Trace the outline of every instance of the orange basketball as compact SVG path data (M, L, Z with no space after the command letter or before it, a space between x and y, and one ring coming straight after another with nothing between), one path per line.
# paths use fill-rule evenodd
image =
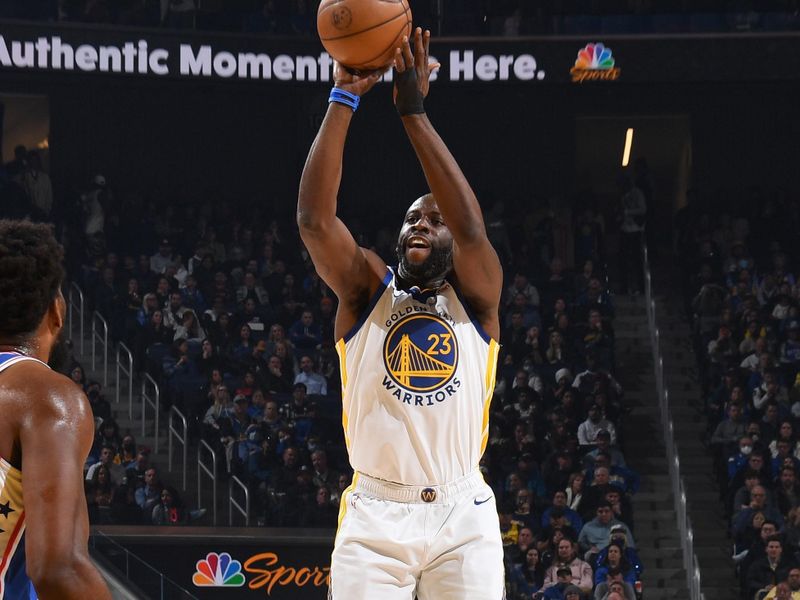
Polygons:
M384 67L392 60L396 48L400 46L403 36L410 36L412 28L412 16L408 0L322 0L318 12L318 31L324 47L332 57L342 64L354 70L363 71L374 70Z

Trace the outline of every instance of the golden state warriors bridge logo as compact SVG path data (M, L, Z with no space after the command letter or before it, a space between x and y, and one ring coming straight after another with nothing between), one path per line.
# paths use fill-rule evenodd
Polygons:
M458 365L458 347L456 337L451 326L437 315L422 313L409 316L399 321L388 333L384 346L384 364L392 381L398 386L415 394L414 398L416 404L421 405L420 399L432 400L416 394L428 393L427 397L443 388L455 388L444 396L439 401L454 393L454 389L460 386L460 382L454 381L449 385ZM384 381L384 387L392 391L390 387Z

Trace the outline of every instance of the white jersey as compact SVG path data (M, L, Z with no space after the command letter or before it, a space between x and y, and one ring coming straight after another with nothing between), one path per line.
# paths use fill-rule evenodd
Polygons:
M355 471L383 480L408 485L445 485L475 471L487 444L489 408L494 387L498 344L487 335L451 285L445 284L434 297L397 289L393 272L389 271L363 317L338 344L343 388L343 425L351 464Z

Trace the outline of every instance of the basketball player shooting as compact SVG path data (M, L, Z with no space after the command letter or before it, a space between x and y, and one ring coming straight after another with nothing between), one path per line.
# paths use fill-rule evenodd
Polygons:
M64 275L61 262L63 252L47 225L16 221L0 221L0 593L1 600L110 600L110 593L88 556L89 521L83 487L83 466L94 438L94 423L89 403L83 392L66 377L49 368L47 364L58 346L67 306L60 289Z
M335 600L501 600L504 593L501 539L494 497L477 469L488 439L488 411L494 385L499 333L498 309L502 284L501 265L487 237L479 204L462 171L428 119L424 107L433 65L429 64L430 33L415 30L413 53L407 37L395 57L395 104L432 192L416 200L407 211L397 242L398 267L390 268L372 251L359 247L336 213L344 144L358 102L378 81L382 73L355 75L336 64L330 106L307 160L300 187L297 217L301 234L319 273L340 299L336 327L343 386L343 427L355 480L341 500L338 530L332 557L330 597Z

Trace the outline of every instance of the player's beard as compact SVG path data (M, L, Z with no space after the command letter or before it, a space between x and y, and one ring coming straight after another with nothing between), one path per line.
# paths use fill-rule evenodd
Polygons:
M453 246L440 247L431 246L429 255L422 263L416 264L409 262L402 243L396 246L396 252L399 264L399 274L406 282L423 288L434 287L440 285L453 268Z
M70 359L70 350L64 328L60 332L51 348L49 357L47 362L48 366L55 371L62 372L62 374L67 367Z

